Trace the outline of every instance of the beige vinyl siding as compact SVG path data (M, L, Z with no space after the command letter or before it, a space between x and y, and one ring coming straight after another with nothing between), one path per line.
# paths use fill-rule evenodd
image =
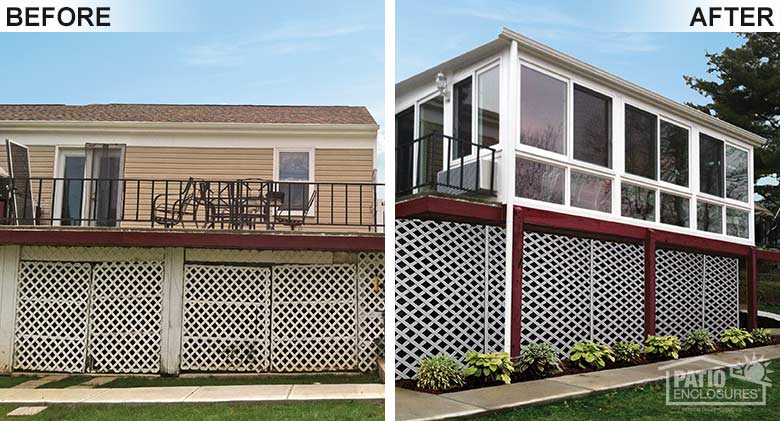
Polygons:
M319 185L319 218L320 222L340 224L372 224L374 220L374 189L370 186L347 185L338 183L373 183L374 158L372 149L316 149L315 156L315 181L323 184ZM311 231L318 227L310 227Z
M51 222L46 220L51 218L52 180L50 180L54 175L55 154L55 146L28 146L30 161L30 176L33 178L47 178L48 180L32 180L33 199L37 205L40 195L41 211L41 223L47 225ZM4 141L0 146L0 165L8 172L8 160Z
M141 183L140 192L138 180L181 180L182 182L168 182L168 191L171 196L178 195L179 189L186 187L185 181L190 177L211 180L231 180L253 178L271 179L273 175L273 149L231 148L153 147L142 147L129 146L126 148L124 177L128 180L125 205L125 219L137 219L144 221L150 221L153 196L165 193L165 182L156 181L153 187L150 182ZM125 222L121 225L128 227L140 226L149 227L150 223Z

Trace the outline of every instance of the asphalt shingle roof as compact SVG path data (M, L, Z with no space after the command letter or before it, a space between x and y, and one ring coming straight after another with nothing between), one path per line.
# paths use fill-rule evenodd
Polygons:
M365 106L281 106L259 105L180 105L158 104L95 104L78 106L74 105L0 105L0 121L94 121L117 122L182 122L225 123L276 124L329 124L342 125L361 124L377 124Z

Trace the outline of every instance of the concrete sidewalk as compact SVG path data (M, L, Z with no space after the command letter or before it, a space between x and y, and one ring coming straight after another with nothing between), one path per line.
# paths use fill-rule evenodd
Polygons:
M504 409L544 403L551 403L567 399L577 398L604 391L621 389L656 382L666 378L664 366L674 363L683 363L686 370L698 372L726 367L744 363L755 355L757 361L767 361L780 359L780 345L762 347L736 351L731 351L631 367L594 372L478 389L435 395L396 388L396 420L428 420L477 415Z
M384 399L384 384L302 384L300 385L252 385L230 386L170 387L118 388L114 389L0 389L0 404L92 404L187 403L242 402L308 400L361 400L365 399L376 400Z

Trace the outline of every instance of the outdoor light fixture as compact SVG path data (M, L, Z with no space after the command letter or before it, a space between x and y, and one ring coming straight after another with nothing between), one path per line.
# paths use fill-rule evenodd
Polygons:
M446 100L444 101L449 101L449 92L447 89L447 83L446 76L440 71L436 76L435 82L437 90L441 96Z

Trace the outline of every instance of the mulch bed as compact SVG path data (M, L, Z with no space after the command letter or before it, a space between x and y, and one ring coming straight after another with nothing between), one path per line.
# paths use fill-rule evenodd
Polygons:
M534 375L530 373L513 373L511 377L512 383L552 378L569 375L573 375L605 370L638 366L657 362L668 361L672 359L650 359L643 355L641 355L640 360L633 364L629 363L614 363L607 361L605 367L600 369L584 368L580 367L576 362L572 362L567 359L561 359L561 366L563 371L555 375L543 377ZM466 378L466 384L462 387L452 389L444 391L439 391L422 388L418 388L415 380L411 379L396 380L395 386L407 389L436 395L474 389L503 385L503 382L492 382L478 381L472 378ZM683 358L717 353L735 350L723 346L716 342L714 350L702 353L692 351L688 352L680 352L679 358ZM775 339L772 343L764 345L750 344L745 349L774 345L780 345L780 340Z

